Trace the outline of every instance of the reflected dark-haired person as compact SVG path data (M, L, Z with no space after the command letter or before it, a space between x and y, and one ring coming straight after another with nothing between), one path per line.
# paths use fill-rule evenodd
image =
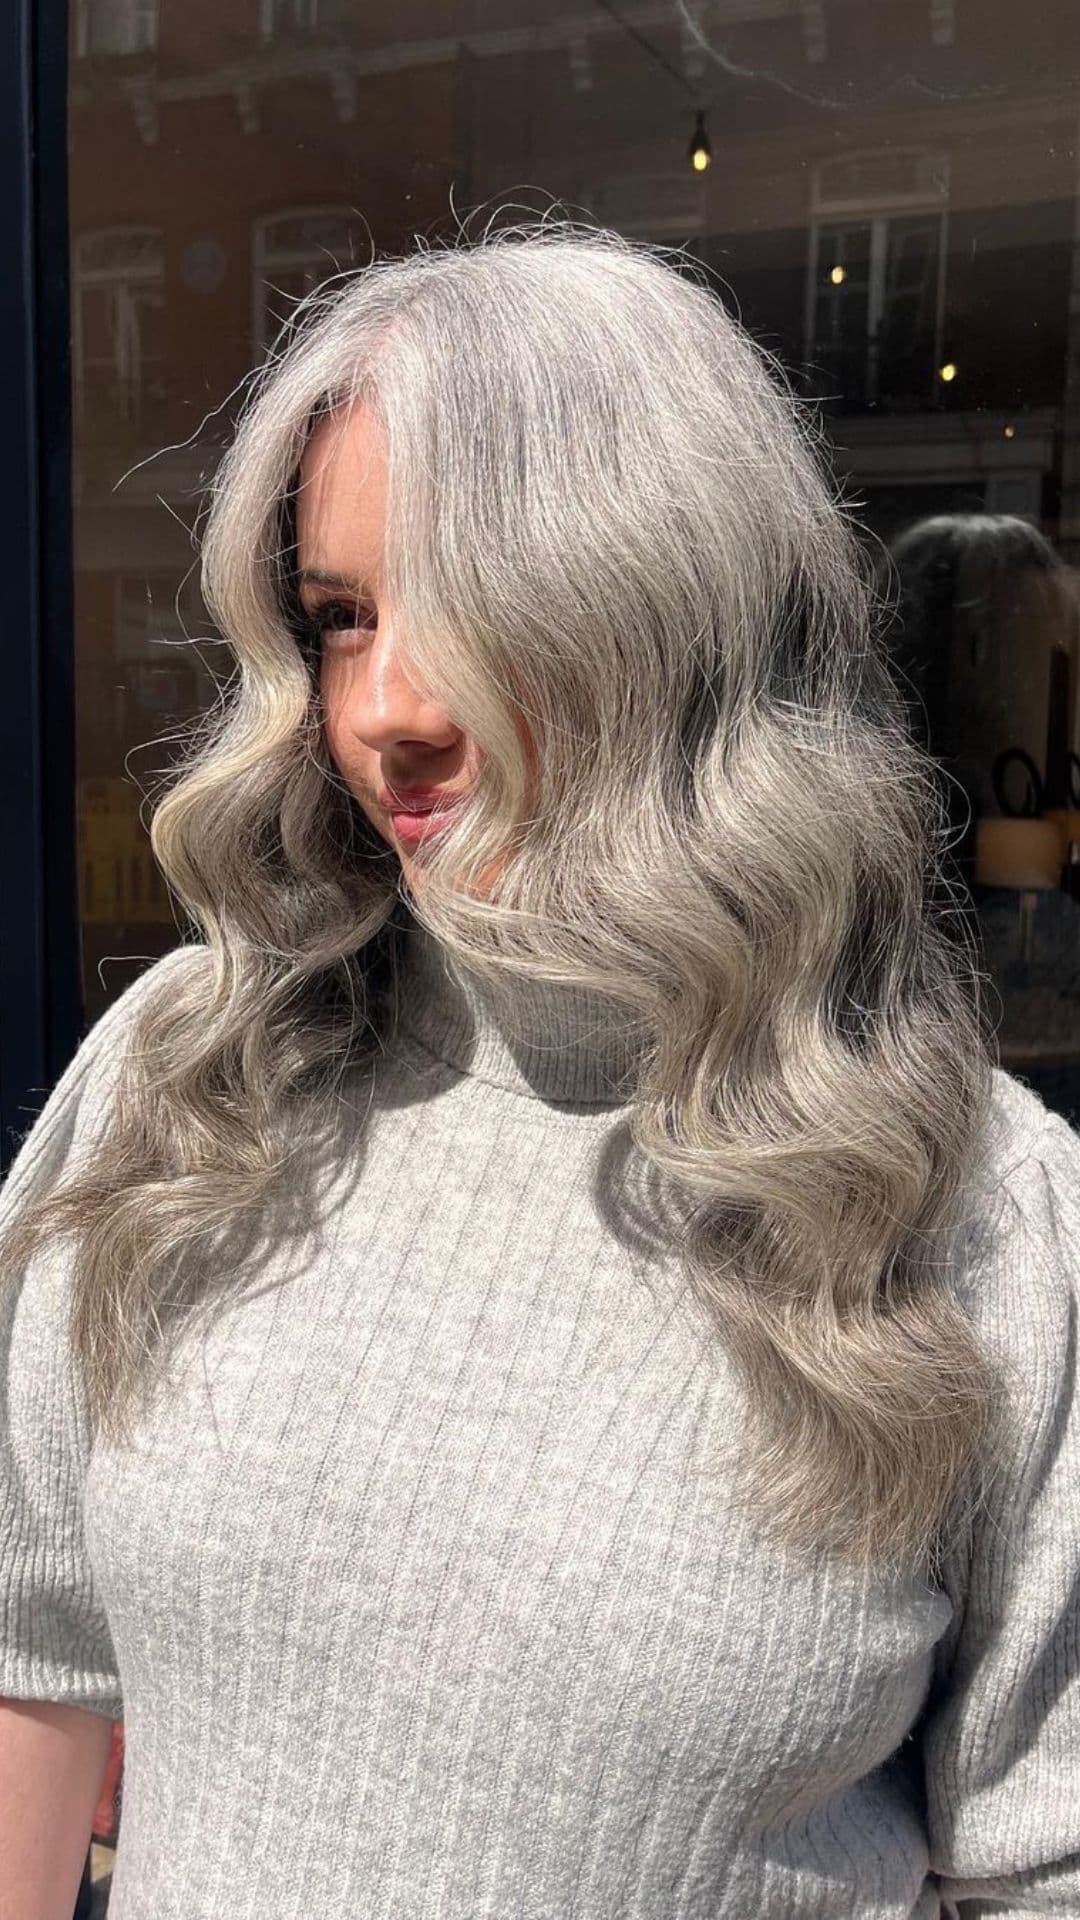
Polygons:
M907 703L913 733L943 767L949 811L970 878L974 866L974 821L998 810L992 771L998 755L1018 747L1042 771L1048 806L1064 806L1068 798L1067 762L1078 723L1077 688L1080 681L1080 603L1074 574L1038 527L1016 515L974 512L934 515L911 524L891 545L878 568L878 581L890 600L887 647Z
M887 657L872 578L796 410L756 346L678 255L554 221L372 264L310 297L254 384L216 483L203 543L204 594L237 669L154 813L153 848L191 930L96 1022L24 1143L4 1191L2 1322L9 1392L0 1469L0 1782L25 1811L4 1845L12 1913L57 1915L76 1884L112 1720L124 1718L125 1776L111 1920L353 1919L760 1920L1080 1912L1080 1424L1074 1388L1080 1144L992 1055L976 965L930 906L945 831L939 794Z

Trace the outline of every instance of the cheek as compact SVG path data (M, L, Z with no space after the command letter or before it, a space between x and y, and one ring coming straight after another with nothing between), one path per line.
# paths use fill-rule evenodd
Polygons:
M340 710L342 689L339 675L333 670L333 665L324 658L319 661L317 683L322 710L328 721L337 715Z
M348 707L347 688L340 673L324 662L319 669L319 690L323 732L327 747L333 759L340 765L343 756L349 757L350 730L347 724Z
M341 701L324 700L322 707L322 734L325 752L331 765L355 796L362 801L366 791L364 750L347 723L347 710Z
M335 764L340 766L340 749L343 730L340 708L330 696L323 677L320 684L320 706L321 730L328 754Z

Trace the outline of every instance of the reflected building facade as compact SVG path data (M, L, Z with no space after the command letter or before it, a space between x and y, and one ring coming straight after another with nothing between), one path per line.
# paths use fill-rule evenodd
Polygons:
M390 8L322 0L77 0L72 16L71 186L81 909L90 1013L129 978L118 962L98 981L97 958L160 952L177 936L140 820L140 780L168 762L162 739L213 695L214 643L198 593L192 529L245 382L297 297L332 274L483 222L557 209L628 235L689 249L723 298L820 414L832 465L865 538L886 567L920 523L954 523L925 578L924 675L911 680L931 748L952 771L974 814L995 809L990 766L1010 746L1028 752L1046 781L1046 802L1069 804L1069 753L1080 750L1074 565L1080 558L1080 272L1077 113L1080 19L1068 0L1022 10L996 0L973 13L946 0L720 0L556 10L533 0L401 0ZM989 572L956 531L975 516L1035 529L1061 563L1050 578ZM1080 1062L1080 1005L1065 998L1043 1052L1003 1022L1004 1064ZM712 164L696 172L687 148L698 111L704 111Z

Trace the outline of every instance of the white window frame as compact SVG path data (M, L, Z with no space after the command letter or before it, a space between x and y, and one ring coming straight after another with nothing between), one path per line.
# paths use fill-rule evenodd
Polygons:
M77 58L85 58L95 53L122 55L155 50L158 43L159 17L159 0L76 0L74 18L74 50ZM102 26L113 31L102 34Z
M879 368L876 344L884 311L889 221L910 216L936 217L939 222L938 266L934 326L934 365L940 365L945 311L945 282L948 236L948 193L949 169L946 155L911 149L906 155L888 150L842 156L851 165L880 158L897 167L907 158L914 172L919 165L937 178L936 190L925 187L852 197L829 194L824 177L838 165L835 158L817 165L813 173L808 262L804 309L804 361L809 364L814 356L818 279L821 263L821 237L824 230L847 226L870 226L865 396L869 401L878 397ZM932 390L927 390L927 403L933 399Z
M272 39L284 33L300 33L316 31L319 23L320 0L260 0L259 9L260 34L263 39ZM292 17L283 23L279 16L286 8Z
M72 317L72 380L77 411L82 413L86 392L83 293L90 288L111 287L120 291L123 313L123 293L137 287L164 286L163 238L159 229L137 226L122 226L91 230L75 238L73 252ZM117 340L116 379L122 398L118 413L122 418L137 419L143 395L143 371L142 348L135 311L135 301L128 302L129 330ZM151 267L122 263L116 266L90 267L84 262L92 242L136 237L157 243L159 257Z

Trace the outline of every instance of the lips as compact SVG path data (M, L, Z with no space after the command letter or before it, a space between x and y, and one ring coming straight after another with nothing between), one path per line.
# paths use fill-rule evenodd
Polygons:
M441 807L412 812L398 811L390 814L391 827L399 844L411 849L421 847L444 830L454 816L456 809L452 807Z
M385 787L378 792L378 804L388 813L402 815L421 815L452 806L461 796L443 789L429 788L418 788L394 790Z

